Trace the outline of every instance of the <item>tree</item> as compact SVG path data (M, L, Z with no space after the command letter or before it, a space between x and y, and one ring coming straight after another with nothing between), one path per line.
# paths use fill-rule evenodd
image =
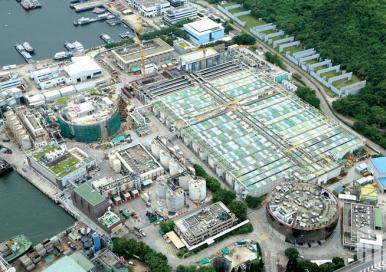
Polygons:
M234 200L234 201L231 202L228 208L229 208L230 211L235 214L238 219L242 221L246 219L247 217L247 207L244 203L244 202Z
M243 34L233 37L232 42L236 44L243 45L254 45L256 43L256 39L252 36L248 34Z
M217 202L220 201L224 203L227 207L236 197L235 193L224 189L220 189L214 192L213 197L213 202Z
M174 227L174 222L171 220L165 220L160 223L160 228L164 234L165 233L172 231Z
M284 253L285 253L285 256L290 260L294 260L298 259L300 255L297 249L293 247L289 247L291 248L287 248Z
M259 197L255 197L248 195L245 200L247 204L248 207L253 209L258 207L264 202L266 195L261 196Z
M298 88L295 93L296 93L297 96L303 100L316 108L320 108L320 102L319 98L316 97L315 91L310 89L307 87L298 87Z

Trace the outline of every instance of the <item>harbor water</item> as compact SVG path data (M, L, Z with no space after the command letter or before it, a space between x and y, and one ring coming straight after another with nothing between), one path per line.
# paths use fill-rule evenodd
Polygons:
M42 193L22 177L15 171L0 178L0 242L19 234L25 234L34 244L51 237L64 230L76 221L60 207Z
M0 0L0 66L15 64L20 64L25 62L21 55L15 49L15 44L28 41L36 51L32 58L35 60L52 58L56 52L65 51L64 45L65 41L72 42L76 40L82 43L85 48L90 48L104 43L100 38L101 33L110 35L113 40L119 40L119 34L127 31L123 24L115 26L108 25L106 21L101 21L95 22L85 25L75 27L73 23L75 19L82 17L87 17L94 18L98 15L90 11L77 13L69 7L71 0L38 0L42 4L42 8L28 11L24 10L16 0Z

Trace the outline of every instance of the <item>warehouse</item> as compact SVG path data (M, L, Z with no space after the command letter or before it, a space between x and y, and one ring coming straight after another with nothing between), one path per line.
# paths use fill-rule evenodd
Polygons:
M116 133L120 128L121 123L120 118L120 114L118 109L119 93L115 93L108 97L103 95L89 94L88 96L84 95L80 95L72 98L62 110L61 110L57 121L60 127L61 133L64 138L69 138L81 142L90 142L97 141L101 139L106 139Z
M207 48L209 49L205 49L205 53L203 50L196 51L181 55L180 58L179 64L179 68L188 72L195 72L205 68L207 68L220 64L222 60L220 53L219 53L213 48Z
M147 98L158 97L153 104L153 113L171 129L177 129L185 144L192 148L199 156L205 162L238 193L259 196L269 192L277 183L294 175L303 180L313 180L319 183L324 183L328 180L339 175L342 167L339 161L344 155L363 146L363 142L360 137L330 121L314 108L305 103L292 93L275 84L267 72L246 69L235 60L197 72L198 79L186 78L174 79L169 82L163 82L144 91Z
M147 65L152 63L156 65L168 64L173 62L175 58L174 55L174 49L165 42L159 38L142 42L144 48L145 62ZM137 73L141 71L141 54L139 46L136 44L132 44L115 49L111 51L115 62L120 68L126 72L131 73Z
M133 146L121 150L114 153L116 157L121 163L124 172L138 175L142 180L154 178L160 175L164 172L163 168L151 154L140 144Z
M380 189L384 192L386 189L386 157L380 157L378 158L371 158L369 162L369 167L374 176L374 177L378 184Z
M383 217L381 209L375 206L358 203L344 202L342 213L342 222L341 226L342 230L342 243L345 248L355 249L358 245L380 246L382 246L383 236L382 232L383 230Z
M214 239L219 237L230 231L235 227L240 225L236 225L237 219L235 215L229 211L229 209L221 202L217 202L174 221L174 230L188 250L192 250L204 244L210 244L214 243Z
M186 24L185 23L183 27L190 39L192 41L196 44L202 44L212 42L224 38L224 27L219 23L217 23L206 17L205 17L197 21Z
M27 158L28 162L31 167L42 175L61 189L63 189L71 183L85 179L89 170L95 167L95 160L83 151L77 147L75 147L69 150L63 145L47 145L31 153Z
M272 227L278 231L282 235L286 242L299 245L314 245L325 241L333 232L338 222L339 215L338 210L338 200L334 195L322 187L313 183L292 181L282 183L274 188L271 193L266 208L268 220Z

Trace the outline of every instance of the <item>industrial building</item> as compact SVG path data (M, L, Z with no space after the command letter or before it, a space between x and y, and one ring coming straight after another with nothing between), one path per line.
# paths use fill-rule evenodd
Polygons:
M115 93L110 96L98 95L90 95L86 96L80 95L71 99L64 108L62 108L58 117L57 121L60 127L61 133L64 138L69 138L81 142L91 142L109 138L116 133L120 128L121 123L119 109L118 110L119 93Z
M81 252L77 251L68 256L66 255L62 257L55 261L46 268L45 268L41 271L45 272L65 272L63 271L70 272L93 272L97 271L93 263L85 256L81 253Z
M206 17L204 17L197 21L186 24L184 24L183 28L189 36L190 40L199 45L215 41L224 38L224 27L219 23L217 23Z
M171 8L167 10L163 17L163 19L166 23L170 24L174 24L181 21L189 19L193 19L197 18L197 9L191 5L187 4L187 5L180 6L175 8Z
M119 150L112 155L116 157L114 159L121 163L121 169L123 173L127 174L131 173L131 174L139 176L141 180L151 179L156 177L164 173L164 169L150 153L140 144L139 144ZM112 162L116 164L118 163Z
M222 59L220 53L218 52L213 48L208 48L206 49L200 50L184 54L180 56L179 64L179 68L188 72L195 72L205 68L208 68L222 63Z
M22 91L20 88L16 87L11 87L11 88L0 90L0 110L3 111L7 109L9 107L14 107L21 102L20 101L20 100L23 95Z
M31 167L39 173L57 186L62 189L72 183L85 179L89 170L94 168L96 163L94 159L77 147L68 150L64 145L59 145L54 144L50 145L47 145L39 149L32 152L27 157L28 162Z
M153 112L170 130L178 130L178 134L188 146L222 178L239 194L249 194L257 197L269 192L278 183L293 176L318 183L323 183L339 175L343 166L338 162L343 156L363 146L363 141L359 136L330 121L317 110L299 99L296 95L277 84L263 71L244 67L241 62L236 60L199 71L193 76L188 75L155 84L137 92L137 96L144 101L153 101Z
M237 219L235 215L229 211L229 209L221 202L217 202L199 210L191 214L185 216L174 221L174 230L188 250L192 250L204 244L210 244L214 243L214 239L218 238L237 227L241 224L236 225Z
M76 207L94 221L98 222L97 221L107 210L109 206L108 200L104 197L97 191L88 184L84 183L74 189L71 194L71 198L74 205Z
M144 49L145 63L159 65L172 63L175 59L174 54L174 49L161 39L157 38L155 39L142 42ZM141 71L141 56L140 47L136 44L131 44L112 50L111 52L113 56L115 64L126 72L131 73L137 73Z
M297 181L285 182L278 185L273 189L269 197L269 201L266 206L268 221L274 229L276 229L283 237L286 242L299 245L309 245L320 243L326 240L333 232L338 222L339 214L337 198L331 193L322 187L314 183Z
M121 218L116 214L111 211L109 206L107 211L100 217L98 218L98 222L101 227L106 231L109 233L116 233L120 231L123 226L122 221L123 223L123 219Z
M166 0L131 0L129 1L134 8L138 10L140 14L146 17L151 17L160 16L164 15L166 11L170 8L170 2Z
M381 209L375 206L352 202L344 202L342 213L341 225L342 231L342 242L343 246L350 249L354 249L360 246L360 247L367 246L377 248L382 247L383 239L383 215Z
M380 157L376 158L371 158L369 161L369 167L371 171L373 174L375 181L377 182L380 189L383 193L386 189L386 157Z
M23 84L22 80L19 76L18 74L14 74L10 72L5 72L7 73L1 73L0 76L0 91L5 90L11 88L17 88L22 86Z
M50 88L61 85L67 85L79 83L88 80L102 76L102 70L100 66L96 63L94 59L89 56L80 56L71 58L72 63L68 65L64 66L54 66L30 72L30 78L35 82L39 89L45 89Z

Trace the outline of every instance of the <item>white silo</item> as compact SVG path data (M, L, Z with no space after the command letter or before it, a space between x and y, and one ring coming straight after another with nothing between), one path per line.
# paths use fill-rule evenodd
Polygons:
M16 125L14 132L13 132L16 137L21 134L24 130L24 127L22 125L18 125L17 127Z
M169 163L169 171L171 176L173 176L179 174L182 170L179 164L176 160L172 159L171 159Z
M115 173L120 173L121 169L121 161L118 159L114 159L112 162L112 169L113 169Z
M151 152L158 160L160 157L160 147L158 143L156 142L158 141L153 140L151 143Z
M185 190L188 190L189 188L190 179L191 181L192 177L189 175L182 175L184 176L180 176L178 180L179 180L179 186Z
M166 151L162 150L160 150L160 161L163 166L167 169L169 168L170 157L168 153Z
M192 201L204 201L206 197L206 183L205 179L201 178L197 178L199 179L193 180L193 178L189 184L189 196Z
M115 154L116 153L109 155L108 159L109 157L109 164L112 169L113 167L113 163L115 159L116 161L117 157Z
M174 191L170 189L168 189L167 193L167 197L166 202L168 211L174 213L178 211L184 207L185 200L184 191L182 188L178 188Z
M9 110L5 112L4 115L7 119L11 117L11 116L15 116L14 112L11 110Z
M156 192L157 200L160 201L164 201L166 200L167 188L166 178L163 176L161 176L157 179L156 184Z

